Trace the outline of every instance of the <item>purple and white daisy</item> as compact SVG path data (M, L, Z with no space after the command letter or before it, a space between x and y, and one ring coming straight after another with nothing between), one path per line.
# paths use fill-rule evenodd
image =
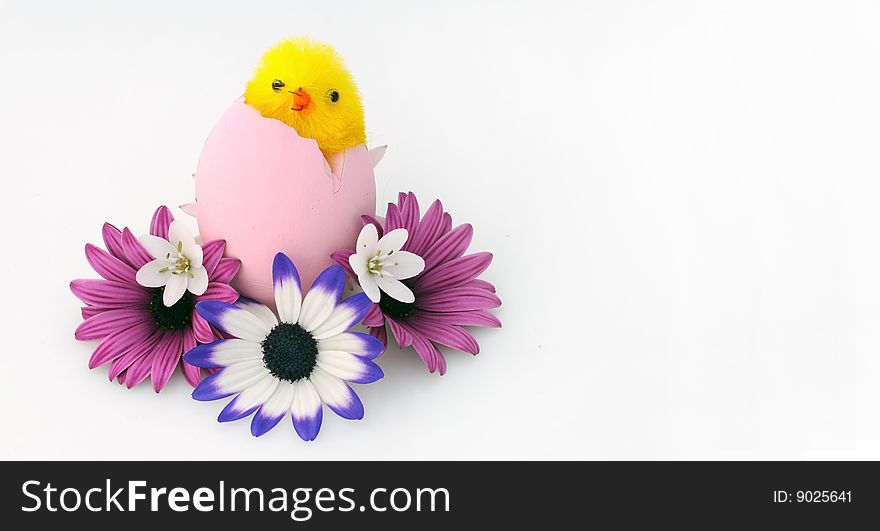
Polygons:
M492 284L477 278L491 264L492 254L487 252L465 254L474 235L471 224L463 224L453 228L451 215L445 212L439 200L434 201L421 219L418 201L414 193L399 193L397 204L389 203L383 223L371 216L363 216L364 223L375 226L377 238L405 229L408 236L399 251L423 257L424 267L415 276L401 276L403 286L413 293L412 299L400 300L394 297L381 297L363 320L371 334L387 345L386 323L401 348L412 346L432 373L438 370L441 375L447 371L446 359L434 343L476 355L480 351L477 341L464 327L501 327L501 321L487 310L499 307L501 303ZM365 276L362 270L352 269L357 255L356 250L340 250L333 253L333 259L345 268L354 280L362 280Z
M307 294L303 295L299 274L292 261L281 252L275 256L272 273L277 314L263 304L243 297L235 304L211 301L198 304L196 311L215 327L232 337L197 347L184 356L186 361L195 366L219 370L203 380L193 393L193 398L202 401L216 400L236 394L219 415L219 422L238 420L256 412L251 423L251 434L261 436L278 424L287 414L291 415L295 431L305 441L315 440L321 427L324 404L344 419L358 420L363 418L364 409L359 397L347 383L367 384L383 378L383 371L372 360L383 352L384 344L368 334L347 331L360 323L371 307L370 299L363 292L339 302L345 283L345 272L338 264L327 268L316 279Z
M169 307L165 298L168 291L160 287L141 286L137 281L137 272L155 258L128 228L121 230L106 222L102 231L106 250L91 244L86 245L85 252L88 262L103 279L79 279L71 282L70 289L85 305L82 309L83 322L76 329L75 338L82 341L100 340L89 361L89 369L110 363L109 378L132 388L150 377L154 391L161 392L179 364L187 381L195 388L201 380L201 368L183 362L181 356L199 343L208 343L221 336L193 310L199 301L236 301L239 295L229 284L240 268L240 260L224 257L225 242L220 240L209 241L201 248L200 265L208 281L202 293L182 292ZM167 240L174 219L167 207L162 206L157 209L152 218L150 233L156 239Z

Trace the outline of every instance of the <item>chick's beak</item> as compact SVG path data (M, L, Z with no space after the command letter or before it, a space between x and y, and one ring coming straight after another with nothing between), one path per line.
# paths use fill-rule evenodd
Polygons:
M290 91L293 95L293 104L291 109L295 111L302 111L306 109L311 103L311 98L308 93L301 88L299 88L295 91Z

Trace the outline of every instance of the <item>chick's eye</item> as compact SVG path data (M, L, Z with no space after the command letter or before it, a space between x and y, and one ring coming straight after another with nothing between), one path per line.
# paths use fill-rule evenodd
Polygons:
M338 102L340 98L340 93L336 90L329 90L327 94L330 101L330 102L334 103Z
M272 89L277 91L284 87L286 85L280 80L277 79L272 82Z

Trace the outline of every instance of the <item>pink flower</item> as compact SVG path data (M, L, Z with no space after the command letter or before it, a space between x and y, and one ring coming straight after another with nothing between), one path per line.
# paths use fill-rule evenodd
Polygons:
M100 340L89 361L90 369L110 362L109 379L115 379L131 388L151 377L153 389L157 392L162 391L179 363L187 381L195 388L201 380L200 369L183 361L181 357L199 343L208 343L223 337L194 311L196 303L209 300L233 303L238 299L238 293L228 285L240 268L240 260L223 257L226 242L216 240L205 243L203 264L208 273L209 283L205 292L198 297L187 291L176 303L169 307L163 303L163 288L146 288L137 283L136 272L154 258L128 228L121 230L106 222L102 232L106 250L91 244L86 245L85 252L88 262L103 279L81 279L70 282L71 291L87 305L82 308L83 321L76 329L75 336L79 341ZM152 217L150 235L166 239L173 217L167 207L161 205Z
M501 306L492 283L476 278L491 264L492 254L486 251L465 255L473 235L472 225L465 224L452 228L452 217L445 212L439 200L434 201L421 219L418 203L414 193L399 193L398 204L389 203L384 224L369 215L363 217L365 223L371 223L376 226L379 236L399 228L407 229L409 237L401 249L424 258L425 270L413 277L401 281L414 293L415 302L405 303L388 296L382 296L378 304L374 304L364 320L371 334L387 345L386 323L401 349L412 346L432 373L438 370L441 375L446 372L446 360L435 344L474 354L480 352L476 339L463 327L468 326L501 328L501 321L487 310ZM356 282L357 276L348 263L353 250L341 250L333 253L333 259L345 268Z

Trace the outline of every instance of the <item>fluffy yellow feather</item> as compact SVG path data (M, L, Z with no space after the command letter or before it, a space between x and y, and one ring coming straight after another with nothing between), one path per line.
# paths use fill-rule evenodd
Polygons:
M283 40L265 53L253 77L247 85L244 96L245 102L258 110L262 116L279 120L293 128L301 137L314 139L325 157L352 147L366 143L364 112L359 92L352 76L346 68L340 55L330 45L301 37Z

